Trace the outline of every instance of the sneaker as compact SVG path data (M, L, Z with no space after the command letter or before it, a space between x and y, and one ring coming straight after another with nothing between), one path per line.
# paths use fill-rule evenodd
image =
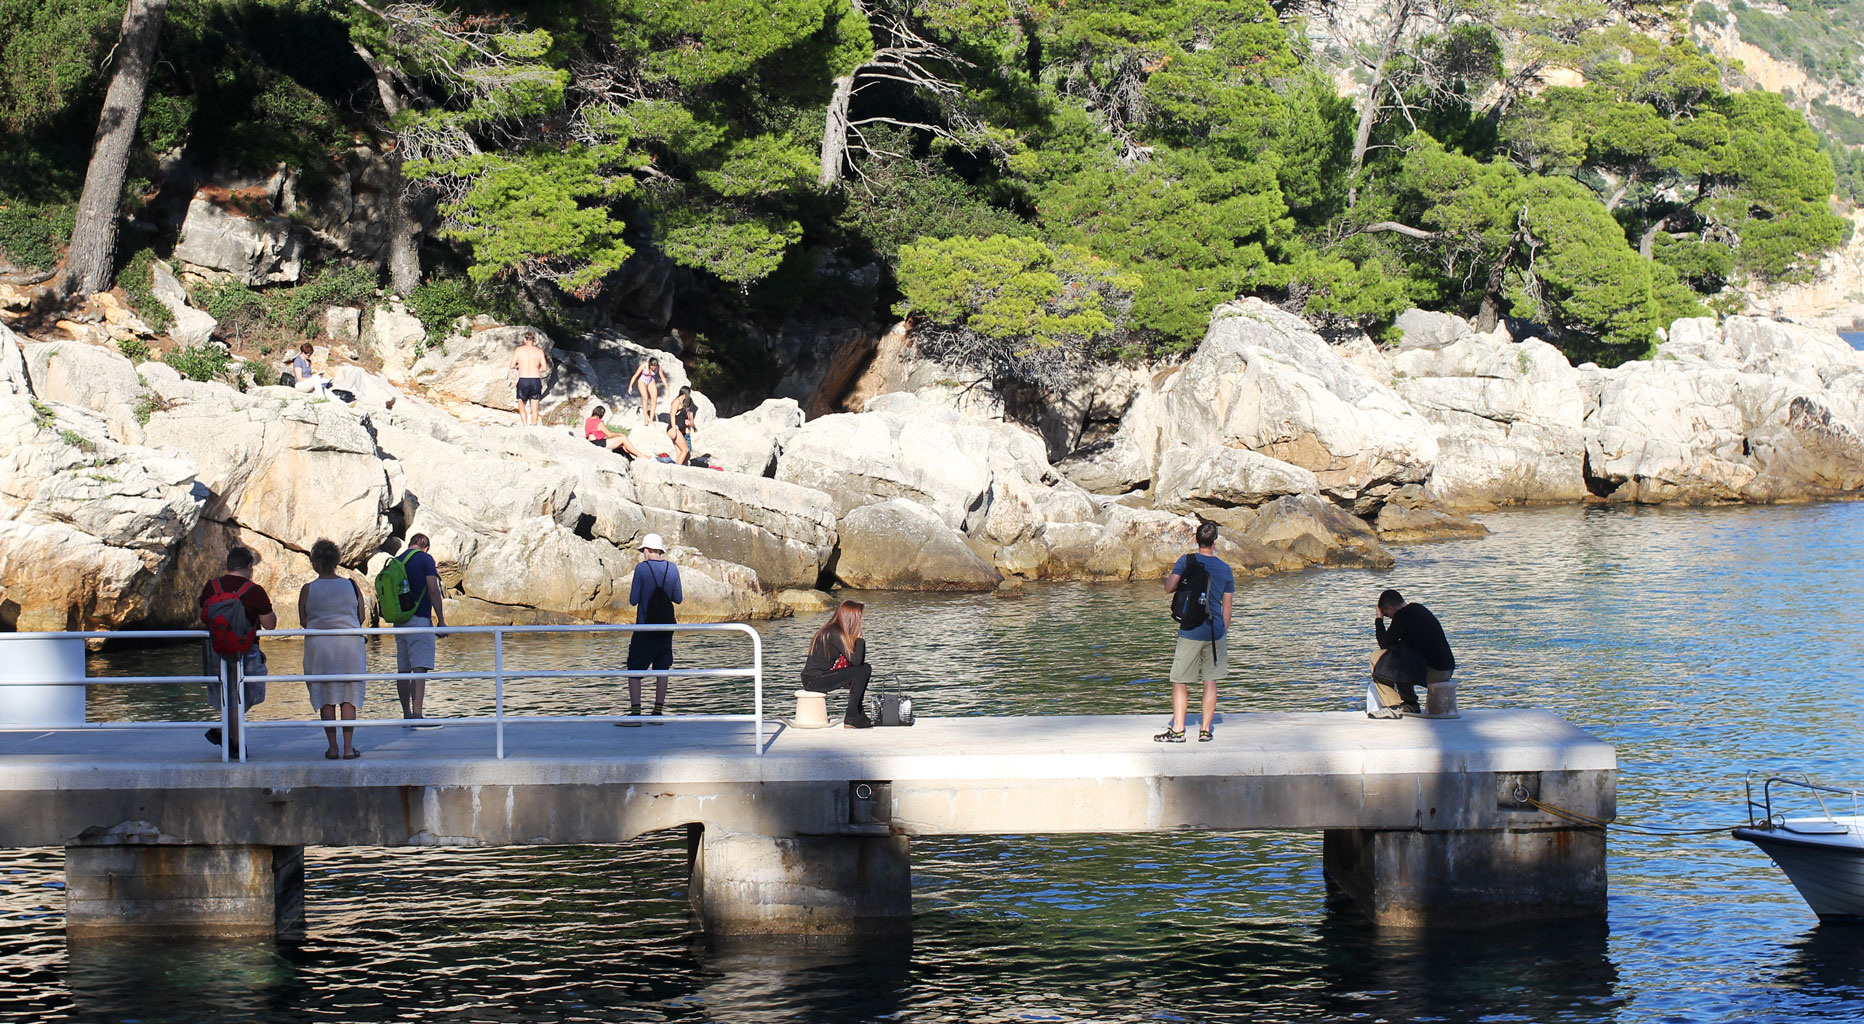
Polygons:
M409 728L422 731L442 729L444 726L440 723L428 721L424 719L410 725Z
M874 727L874 722L861 710L851 710L844 718L844 727L858 729L868 729Z
M640 727L643 723L631 721L619 721L614 724L618 727L625 727L636 728ZM638 706L632 706L626 714L630 717L638 717L642 715L642 709Z
M206 729L204 734L206 739L213 745L218 746L222 744L222 730L218 727L211 727Z
M1384 720L1390 720L1399 719L1404 717L1398 707L1381 707L1375 711L1366 713L1368 718Z
M1418 704L1408 702L1401 705L1401 710L1402 714L1408 716L1420 716L1424 713Z
M1184 743L1186 739L1184 730L1175 730L1168 727L1162 732L1156 734L1153 738L1155 742L1168 743Z
M652 710L651 715L657 717L665 715L663 707L659 705L655 705ZM659 726L664 725L664 722L656 721L645 723L651 726Z

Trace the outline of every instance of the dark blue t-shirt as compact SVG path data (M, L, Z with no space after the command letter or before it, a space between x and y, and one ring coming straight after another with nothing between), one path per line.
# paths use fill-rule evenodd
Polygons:
M1182 556L1174 566L1172 573L1182 577L1188 564L1188 559L1195 557L1202 563L1209 577L1208 596L1208 617L1205 623L1192 630L1180 629L1178 636L1187 639L1209 641L1223 638L1228 631L1223 619L1223 596L1234 592L1234 577L1231 568L1216 556L1193 553Z
M683 590L678 567L663 559L643 559L637 566L632 576L629 600L631 605L637 606L637 624L647 624L647 602L656 589L664 589L673 603L678 604L683 603Z
M432 620L433 612L427 581L429 577L437 577L437 569L435 561L427 552L417 549L405 559L404 568L410 588L420 597L414 615Z

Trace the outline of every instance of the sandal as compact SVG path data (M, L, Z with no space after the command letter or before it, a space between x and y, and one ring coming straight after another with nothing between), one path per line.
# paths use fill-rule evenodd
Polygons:
M1214 733L1212 729L1208 728L1199 729L1198 738L1200 742L1208 742L1214 740Z
M357 750L352 750L341 755L341 759L347 760L352 759L358 759L361 755L361 751Z
M337 751L325 751L324 758L333 760L339 759L340 755Z
M1174 730L1168 727L1165 731L1157 734L1152 738L1157 742L1166 743L1181 743L1185 742L1185 732L1182 730Z

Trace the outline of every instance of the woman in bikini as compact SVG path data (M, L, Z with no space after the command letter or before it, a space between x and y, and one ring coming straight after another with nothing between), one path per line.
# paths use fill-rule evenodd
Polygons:
M692 398L690 386L682 386L671 404L667 432L675 450L675 463L682 465L689 464L691 456L691 437L695 422L696 408Z
M663 375L657 357L653 357L637 368L629 383L629 389L640 396L645 422L650 424L656 421L659 388Z

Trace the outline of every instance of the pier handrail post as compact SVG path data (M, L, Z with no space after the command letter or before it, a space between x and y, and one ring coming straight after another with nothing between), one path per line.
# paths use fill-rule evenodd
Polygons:
M243 655L235 658L229 663L234 681L233 688L234 692L233 699L237 701L238 743L238 759L242 764L246 762L247 744L244 696L245 659ZM231 742L233 738L229 735L224 738Z
M763 752L762 737L763 700L762 685L763 654L760 634L752 627L746 626L753 643L754 709L754 748L760 758Z
M233 711L232 698L228 685L228 669L226 659L217 655L213 658L217 666L218 684L219 688L222 738L221 755L223 764L229 762L233 735Z
M494 647L495 718L496 756L499 760L504 758L504 721L505 711L503 661L503 640L504 632L502 628L496 628L493 633Z

